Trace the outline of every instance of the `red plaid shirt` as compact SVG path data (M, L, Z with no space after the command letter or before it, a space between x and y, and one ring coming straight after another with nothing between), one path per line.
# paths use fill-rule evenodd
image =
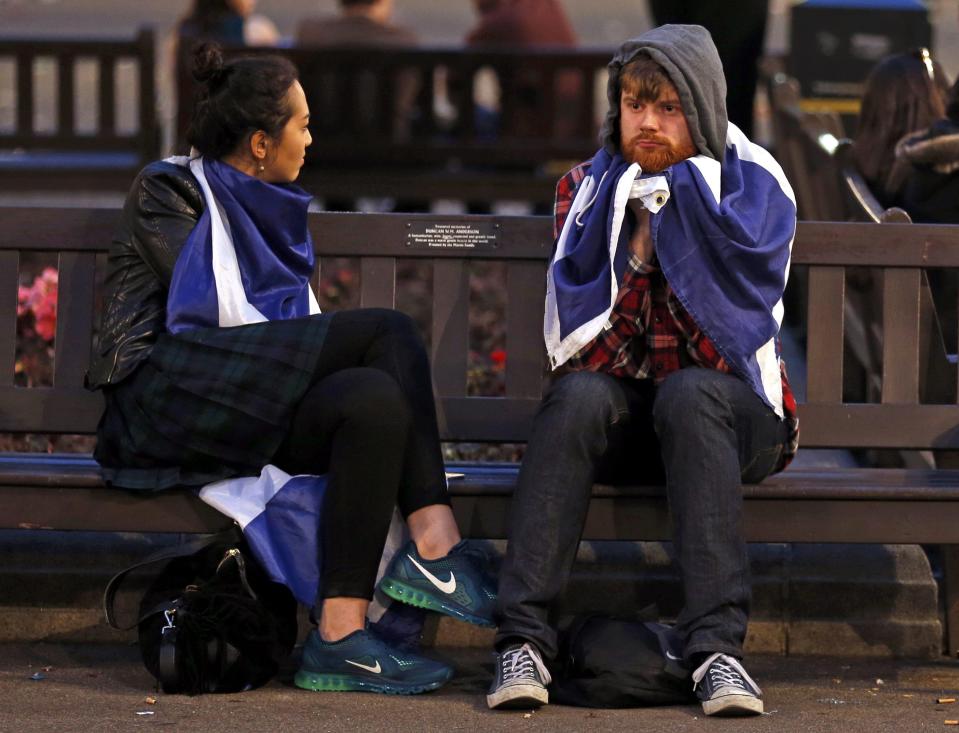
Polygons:
M574 370L603 371L617 377L652 378L657 385L671 373L687 366L696 366L729 373L730 368L713 343L684 308L655 262L644 263L635 255L631 255L611 315L603 331L569 360L567 365ZM554 237L559 238L578 186L588 173L588 163L583 163L572 170L559 181L554 212ZM799 431L795 398L789 385L784 362L780 360L784 415L789 429L789 435L778 470L784 469L796 454Z

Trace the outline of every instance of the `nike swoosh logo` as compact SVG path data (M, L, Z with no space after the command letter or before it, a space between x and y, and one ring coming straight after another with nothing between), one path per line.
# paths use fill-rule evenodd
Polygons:
M347 659L346 662L350 664L375 674L380 674L382 670L379 662L377 659L375 666L371 666L356 662Z
M681 661L681 657L673 655L670 651L667 650L666 653L667 658L671 660L677 661Z
M451 594L455 592L457 586L455 577L451 570L449 581L442 581L432 574L411 556L406 555L411 561L437 589L446 594Z

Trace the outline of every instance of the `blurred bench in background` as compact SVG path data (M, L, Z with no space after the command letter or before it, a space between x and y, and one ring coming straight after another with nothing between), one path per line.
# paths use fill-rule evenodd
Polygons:
M59 190L97 190L126 191L140 167L159 156L160 136L156 113L155 52L153 31L145 28L133 40L0 39L0 72L15 91L13 125L0 126L0 191Z
M389 197L423 211L436 199L454 199L483 206L499 200L520 201L551 208L557 178L575 164L592 156L598 148L598 130L606 111L606 68L612 53L607 50L495 50L419 48L410 49L301 47L285 49L231 49L230 54L283 53L297 65L312 113L310 127L313 139L299 183L316 196L349 209L358 198ZM178 152L186 152L185 136L195 86L181 57L178 79Z

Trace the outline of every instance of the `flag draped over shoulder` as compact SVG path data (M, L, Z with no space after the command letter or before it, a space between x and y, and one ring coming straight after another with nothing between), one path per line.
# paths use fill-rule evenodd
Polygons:
M203 192L206 206L178 256L173 273L167 304L167 330L175 334L185 330L208 327L228 327L271 320L295 318L321 312L309 283L314 269L313 245L307 225L308 206L312 197L296 185L267 183L247 175L224 163L196 157L188 163Z
M667 204L651 215L651 233L659 265L680 302L715 345L731 368L778 414L782 416L782 391L776 340L783 314L782 297L787 279L796 222L795 196L780 166L764 149L748 140L736 126L729 123L723 162L698 154L656 175L669 191ZM623 227L627 202L640 167L602 149L592 159L589 174L580 185L559 238L548 272L544 335L552 366L560 366L598 335L609 319L629 257L629 227Z

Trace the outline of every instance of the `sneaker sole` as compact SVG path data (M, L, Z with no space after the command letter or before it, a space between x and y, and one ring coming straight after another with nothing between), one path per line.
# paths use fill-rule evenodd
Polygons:
M487 695L487 704L490 709L527 709L544 705L548 703L548 690L542 686L521 684L509 686Z
M703 711L707 716L728 717L738 717L762 714L764 709L763 700L749 695L727 695L713 700L706 700L702 702Z
M437 689L447 682L452 674L441 680L423 684L406 684L394 682L378 682L349 675L333 674L321 674L302 671L296 673L294 677L294 684L299 688L311 691L342 692L349 691L372 692L384 694L401 695L419 694Z
M495 624L489 620L472 614L459 608L445 604L435 596L422 590L397 580L384 579L380 585L380 589L389 597L400 602L420 608L437 612L486 628L496 628Z

